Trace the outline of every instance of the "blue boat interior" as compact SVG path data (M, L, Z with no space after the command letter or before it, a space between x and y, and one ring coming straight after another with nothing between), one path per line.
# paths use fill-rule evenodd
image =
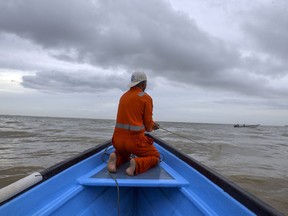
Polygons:
M106 167L106 163L101 164L101 165L84 176L79 178L78 181L80 184L88 186L116 186L117 183L119 186L136 187L179 187L189 185L189 182L187 181L173 169L168 165L164 162L162 162L157 166L152 168L146 172L135 176L130 176L126 175L125 171L129 164L129 163L123 164L125 165L120 166L116 173L109 173Z
M114 150L111 147L96 154L72 166L60 173L54 176L1 206L1 212L7 215L83 215L97 215L101 216L105 215L118 215L118 206L120 210L120 215L131 216L185 215L256 215L230 196L215 184L167 150L155 143L156 147L163 156L164 160L156 167L142 174L132 177L125 175L125 171L127 164L121 166L115 174L110 175L106 168L106 161L103 161L103 156L106 152L110 153Z

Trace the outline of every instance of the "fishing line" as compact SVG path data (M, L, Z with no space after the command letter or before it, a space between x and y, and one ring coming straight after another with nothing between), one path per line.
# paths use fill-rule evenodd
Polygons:
M108 172L110 176L115 182L117 190L117 204L118 212L118 216L120 216L120 190L118 182L116 178L108 171Z
M107 162L104 158L105 155L108 155L109 158L110 153L108 153L108 148L113 144L111 144L109 145L105 148L104 152L101 157L102 162L105 163L103 162L107 163Z
M200 145L202 145L196 141L191 139L187 137L176 133L162 127L158 127L161 129L175 135L188 140Z
M194 143L205 147L210 149L211 148L207 146L202 143L196 142L198 141L192 140L192 139L187 137L171 131L165 128L159 126L159 128L165 131L177 136L188 140Z
M211 151L212 148L212 150L211 155L209 159L210 159L217 156L220 152L222 147L218 145L213 144L213 148L210 147L212 146L208 146L202 143L200 143L187 137L171 131L165 128L159 126L159 129L161 129L172 134L185 139L190 141L196 144L201 145L201 146L206 148L207 150ZM210 142L211 144L211 139ZM217 149L218 147L218 151Z
M109 176L114 180L116 185L117 191L117 202L118 216L120 216L120 189L117 179L108 171ZM108 161L104 159L104 156L107 155L109 156L110 154L108 152L108 148L112 145L109 145L105 148L104 152L101 157L103 164L104 162L108 164Z
M120 216L120 189L117 179L108 171L109 176L114 180L116 185L117 191L117 204L118 212L118 216ZM105 155L111 155L108 152L109 147L114 148L110 146L112 145L108 145L105 149L101 157L101 159L103 163L107 163L108 165L108 161L104 159ZM165 158L165 156L159 152L160 154L160 158L159 163L163 161ZM131 154L131 157L129 158L134 158L138 156Z

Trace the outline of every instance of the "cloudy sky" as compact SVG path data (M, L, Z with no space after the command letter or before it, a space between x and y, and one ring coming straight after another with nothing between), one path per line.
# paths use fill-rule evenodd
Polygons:
M161 121L176 121L232 124L237 123L275 125L288 125L288 0L192 0L102 0L0 0L0 114L115 119L119 98L127 88L131 74L135 69L145 71L148 76L148 92L154 99L154 119Z

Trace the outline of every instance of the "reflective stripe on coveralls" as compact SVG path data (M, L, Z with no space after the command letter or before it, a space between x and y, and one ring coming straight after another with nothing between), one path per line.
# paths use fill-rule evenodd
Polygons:
M145 92L142 92L137 95L141 97L145 95Z
M118 128L129 130L134 131L140 131L146 128L145 127L144 125L140 126L135 126L127 124L116 123L115 127Z

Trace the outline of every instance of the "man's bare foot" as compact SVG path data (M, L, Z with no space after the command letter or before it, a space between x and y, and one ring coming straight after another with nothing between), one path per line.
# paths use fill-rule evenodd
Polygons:
M114 173L116 172L116 164L117 158L115 153L111 153L109 157L108 163L107 167L109 172Z
M126 174L130 176L134 176L134 173L136 169L136 163L134 159L131 159L130 161L130 165L126 170Z

